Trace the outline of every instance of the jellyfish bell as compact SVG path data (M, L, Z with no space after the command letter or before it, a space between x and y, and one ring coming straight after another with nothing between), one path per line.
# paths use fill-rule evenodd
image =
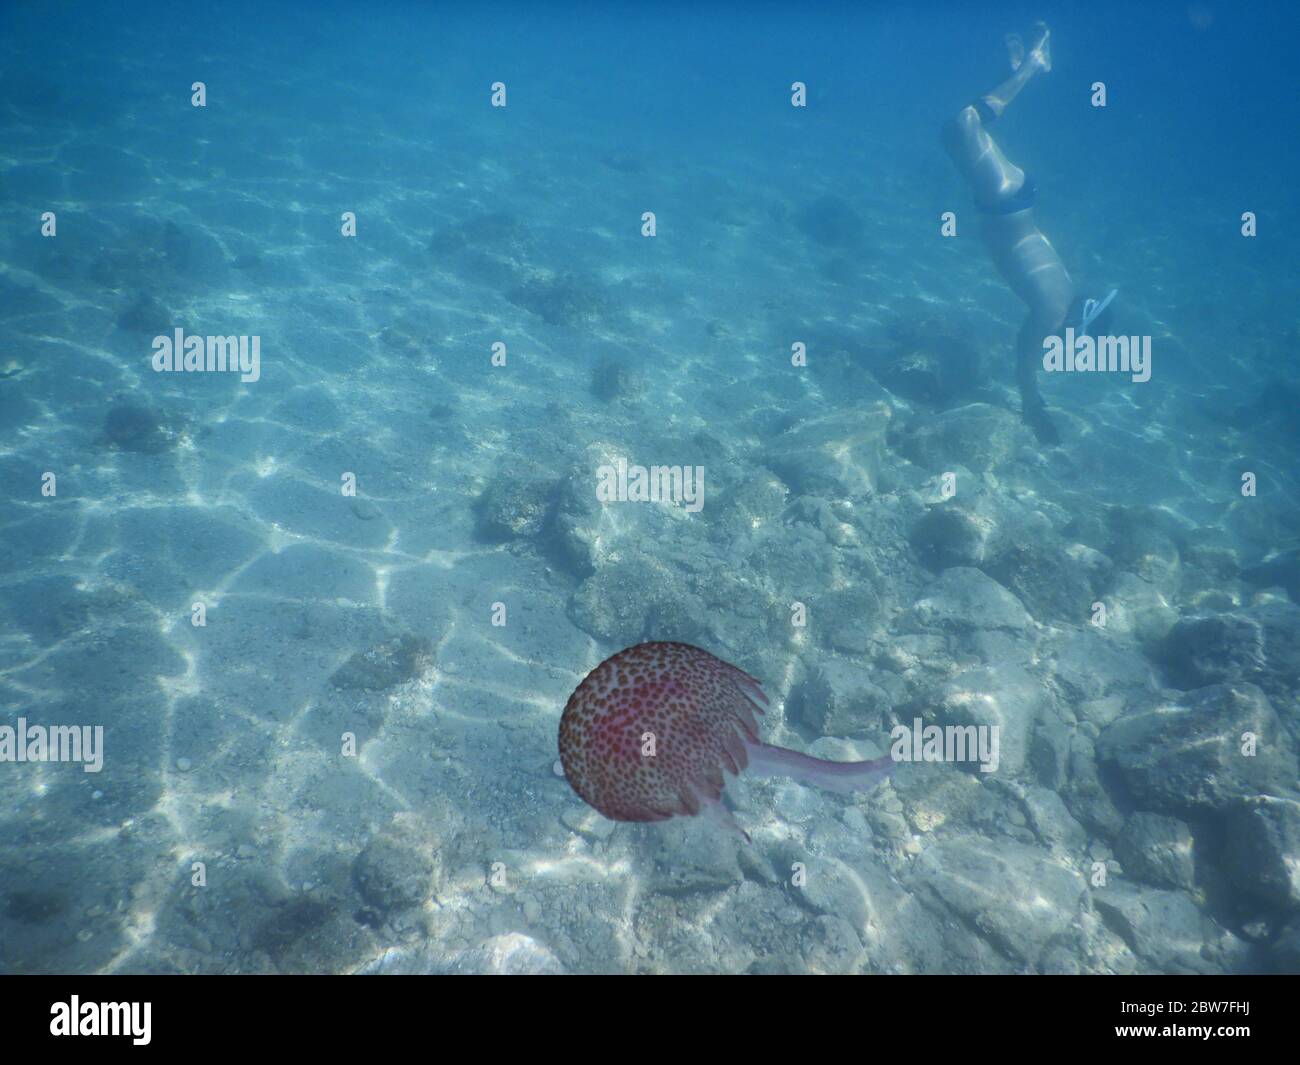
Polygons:
M890 757L860 762L831 762L760 742L757 721L768 701L758 679L700 648L677 642L649 642L630 647L608 658L589 673L570 696L558 727L560 758L566 779L582 799L610 820L649 822L702 813L749 838L722 804L725 773L788 777L806 784L840 792L870 789L894 767Z

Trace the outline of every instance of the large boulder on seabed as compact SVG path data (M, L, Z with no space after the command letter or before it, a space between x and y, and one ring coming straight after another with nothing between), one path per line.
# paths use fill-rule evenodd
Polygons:
M983 403L972 403L914 421L904 432L899 447L907 458L929 472L942 472L959 463L978 473L992 469L1011 457L1022 447L1033 443L1032 437L1016 415L1002 408Z
M1140 812L1129 816L1115 842L1115 850L1127 878L1139 880L1158 887L1177 889L1191 889L1194 883L1193 839L1189 826L1183 821L1156 814Z
M1244 681L1256 684L1284 711L1295 712L1297 691L1300 687L1300 607L1285 601L1236 612L1183 618L1174 625L1156 649L1157 658L1168 669L1172 682L1180 688L1192 688L1224 682Z
M976 839L953 838L936 843L917 857L913 874L915 886L928 888L947 908L981 933L998 951L1026 965L1036 965L1051 942L1069 930L1082 906L1087 885L1080 873L1044 851L1007 840L999 840L996 848Z
M1099 916L1151 970L1163 973L1187 973L1210 974L1236 970L1246 960L1246 945L1203 914L1184 892L1163 890L1117 881L1092 895Z
M1228 812L1227 854L1226 871L1240 890L1261 900L1289 910L1300 910L1300 802L1293 798L1259 796L1236 803Z
M1291 739L1263 691L1251 683L1217 685L1182 694L1164 693L1147 698L1102 731L1096 743L1097 762L1116 771L1138 809L1186 818L1221 812L1240 799L1293 788L1297 778L1297 762Z
M1020 600L996 581L975 568L954 567L944 571L900 619L899 626L902 631L968 632L977 630L998 629L1019 632L1031 627L1033 623Z
M794 494L843 498L864 497L875 493L883 459L886 432L891 416L891 408L882 400L851 411L837 411L801 423L776 436L763 455L763 463L779 476Z

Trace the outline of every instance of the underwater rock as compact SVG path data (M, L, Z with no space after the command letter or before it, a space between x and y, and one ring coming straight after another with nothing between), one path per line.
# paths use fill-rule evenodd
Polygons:
M1220 811L1238 799L1294 786L1297 775L1296 758L1289 738L1264 692L1253 684L1219 684L1180 695L1169 693L1144 700L1101 732L1096 747L1099 764L1117 771L1139 809L1185 817ZM1242 754L1242 734L1251 733L1258 738L1256 755Z
M997 665L964 670L940 685L937 703L937 715L943 725L998 727L999 744L997 768L987 775L974 763L965 764L962 768L982 776L1015 777L1023 768L1027 759L1030 735L1046 704L1047 696L1040 683L1023 670L1012 665Z
M1133 952L1163 973L1214 973L1222 969L1201 956L1200 947L1206 938L1201 913L1185 893L1144 887L1113 881L1107 888L1093 893L1094 905L1106 924L1121 937Z
M44 924L69 912L69 903L61 896L20 889L8 892L4 900L4 912L7 917L25 924Z
M1017 632L1032 626L1032 622L1020 601L1010 592L978 569L963 567L953 567L943 572L900 619L900 626L907 626L906 631L966 632L989 629L1001 629Z
M1270 955L1277 972L1293 974L1300 974L1300 916L1289 922L1277 936L1272 945Z
M1258 685L1282 706L1293 704L1300 681L1300 606L1284 602L1267 604L1233 613L1183 618L1174 625L1156 652L1157 659L1168 669L1172 683L1179 688L1195 688L1224 682L1247 681Z
M409 842L382 835L372 839L358 855L352 866L352 879L361 897L383 917L390 913L419 906L430 896L435 870L435 863Z
M1186 893L1113 882L1106 889L1094 893L1094 905L1103 922L1127 944L1147 965L1147 971L1169 974L1184 973L1208 974L1242 972L1255 966L1252 946L1202 912Z
M603 532L607 537L613 534L613 525L605 518L604 508L596 497L590 469L575 466L561 482L556 495L556 506L553 517L551 544L559 561L577 577L584 578L594 573L600 560L600 547Z
M103 440L111 446L123 451L145 454L159 454L174 446L176 439L175 432L158 412L146 407L131 403L122 403L111 408L106 415L103 432Z
M1189 828L1182 820L1151 813L1138 812L1129 817L1115 842L1115 853L1122 865L1126 877L1160 887L1175 889L1192 889L1194 882L1193 839Z
M659 857L654 863L645 885L648 893L676 896L700 893L719 893L743 882L735 841L729 839L722 841L711 826L694 824L685 818L654 825L655 849Z
M801 948L807 972L844 976L853 971L855 963L862 953L863 945L854 927L842 917L829 914L812 919L806 926L801 939Z
M959 502L954 498L932 506L912 527L909 539L919 558L926 566L936 569L958 566L977 566L985 561L990 539L996 526L992 515L966 502Z
M1241 578L1256 587L1281 586L1293 601L1300 602L1300 549L1291 549L1271 556L1256 564L1241 569Z
M468 249L506 259L524 260L535 245L531 231L521 219L504 211L494 211L475 215L461 222L444 227L434 234L429 243L430 250L439 255L448 255Z
M349 510L361 521L372 521L382 516L382 511L372 501L355 497L349 501Z
M796 631L789 623L788 601L778 601L765 586L754 583L754 579L723 572L692 583L692 591L699 596L706 612L703 622L712 646L733 648L739 658L751 661L761 660L777 648L791 645Z
M904 839L904 852L913 834L927 834L943 829L946 837L978 824L1005 824L1012 809L1004 790L987 787L977 774L954 772L946 767L917 770L910 787L899 778L903 789L898 793L902 800L908 831ZM861 855L861 845L847 848L836 856L852 863L858 861ZM886 751L890 743L886 733L880 744ZM825 838L820 831L817 838Z
M429 340L410 330L404 323L400 325L386 325L378 333L377 340L386 350L415 362L422 362L429 358Z
M945 411L932 417L918 419L906 428L899 442L899 449L904 456L929 472L936 473L950 470L958 463L978 473L990 470L1009 458L1021 447L1032 443L1032 437L1016 415L1007 410L984 403L974 403Z
M497 543L524 538L534 538L541 535L552 506L554 487L552 482L516 474L501 474L490 483L475 504L477 536L486 542Z
M822 498L814 496L799 496L792 502L783 515L786 525L804 524L812 526L821 532L827 541L839 547L848 547L858 543L858 532L851 523L856 516L850 500L838 500L833 504Z
M531 937L518 933L509 933L496 936L482 944L458 955L447 971L457 975L562 975L566 972L561 962L547 947Z
M477 215L441 229L432 236L428 247L448 272L454 272L458 279L488 286L497 291L508 291L516 287L529 269L536 251L536 242L529 226L508 212L497 211Z
M716 540L742 540L752 535L755 530L778 523L789 499L789 491L778 478L761 469L748 475L722 492L715 504L707 509L709 535Z
M1052 520L1038 507L998 498L981 569L1018 596L1034 617L1077 625L1092 620L1092 610L1098 592L1110 582L1114 567L1109 557L1083 544L1068 541L1061 536ZM992 511L994 503L976 498L975 503ZM966 504L971 505L971 492L966 491Z
M576 590L569 602L568 617L580 628L598 639L619 644L632 644L648 639L697 643L705 632L704 619L708 614L698 596L689 591L673 571L654 565L646 558L632 556L617 565L603 566Z
M1089 619L1096 592L1093 582L1093 569L1070 553L1050 532L1029 528L1004 537L996 558L983 566L984 571L1017 596L1036 619L1080 623Z
M949 470L956 476L958 492L952 498L932 503L910 529L909 541L922 563L936 570L952 566L975 566L1016 595L1034 617L1080 624L1089 620L1097 591L1109 581L1113 567L1107 557L1081 544L1064 542L1049 518L1037 508L1020 503L990 489L981 478L956 465Z
M918 344L906 345L877 371L878 380L890 391L911 401L943 407L973 388L980 380L980 362L978 354L972 346L959 339L941 336L920 338Z
M1289 910L1300 909L1300 803L1293 799L1268 796L1257 796L1235 803L1226 814L1227 840L1225 871L1240 890L1261 900Z
M255 934L256 947L277 958L284 948L291 944L301 935L309 933L324 924L333 911L333 907L324 901L308 898L289 899L277 909L275 915L260 926Z
M427 667L433 653L433 644L427 639L408 634L393 638L367 650L353 654L329 679L334 686L346 690L383 691L411 680Z
M225 257L213 239L205 236L201 248L197 246L194 232L183 228L171 221L160 222L155 219L139 219L98 250L87 265L87 277L93 283L110 289L174 291L181 282L191 285L207 276L214 261L224 265ZM171 323L164 322L158 331L165 331Z
M994 482L958 463L942 472L952 477L947 483L938 475L927 476L906 459L899 459L899 467L907 471L906 480L899 488L919 489L917 501L923 504L924 511L913 510L907 538L921 561L936 570L956 565L982 565L996 554L1003 542L1020 534L1020 529L1032 516L1046 523L1045 518L996 487ZM1049 523L1046 528L1047 535L1055 536Z
M340 965L365 943L366 935L347 911L335 901L306 897L297 897L273 906L266 917L252 930L249 944L253 950L265 952L283 972L329 971ZM231 918L224 912L219 919L229 922Z
M550 276L536 275L506 293L506 300L537 315L549 325L573 328L590 325L611 314L612 306L605 293L605 287L595 278L568 272Z
M878 736L884 718L892 704L887 692L873 681L873 670L854 662L831 657L823 662L795 688L788 703L787 712L795 720L822 736Z
M597 398L607 403L620 399L634 399L641 391L643 384L641 377L625 360L606 355L600 358L592 369L590 386L592 394Z
M1107 629L1116 634L1132 634L1144 648L1150 651L1160 644L1179 619L1178 612L1158 589L1132 573L1122 572L1116 576L1110 589L1098 597L1107 606Z
M708 530L704 519L719 508L712 502L698 513L666 501L602 501L596 494L602 467L614 467L623 456L609 444L595 444L586 449L586 458L572 467L553 493L555 506L545 527L544 549L556 562L582 579L605 567L623 565L634 559L639 570L649 560L658 575L645 577L662 585L670 573L692 575L717 569L705 556L718 557L703 538ZM654 545L652 556L642 549L647 545Z
M937 842L915 859L916 886L928 888L954 913L974 926L997 950L1027 965L1035 965L1048 944L1072 925L1086 891L1085 881L1077 872L1060 864L1043 850L1001 839L993 847L983 840L954 838Z
M942 382L942 367L940 361L933 353L918 349L907 351L892 358L876 375L882 384L891 391L909 400L938 404L945 391Z
M518 933L510 933L494 937L477 947L462 952L453 959L448 959L442 944L431 940L413 945L387 948L380 956L357 970L357 975L559 975L564 973L563 966L549 950L534 939Z
M818 841L813 853L808 847L796 845L792 840L783 840L770 859L772 867L778 872L792 869L796 862L802 865L803 878L799 884L792 883L788 873L777 882L802 907L815 915L835 915L846 919L858 927L865 927L872 919L874 898L863 881L863 874L853 867L853 860L846 861L833 854L825 854L826 833L847 834L848 830L837 822L827 820L827 829L817 831ZM858 839L858 861L862 860L862 841ZM818 809L817 820L825 820L823 811ZM870 828L863 824L861 831L870 834Z
M1094 702L1116 693L1130 699L1144 692L1153 692L1157 687L1154 672L1143 656L1136 652L1128 642L1115 638L1109 631L1088 625L1062 633L1049 666L1052 679L1070 704Z
M847 654L863 654L870 648L874 634L881 628L883 614L880 596L870 583L858 582L849 587L832 590L826 593L816 608L822 616L822 624L818 630L826 635L826 641L832 649Z
M806 421L784 432L772 441L763 456L763 462L784 481L795 494L822 495L841 498L870 496L875 493L883 457L885 438L891 415L888 404L875 402L852 411L835 412Z
M794 523L784 523L756 530L750 539L732 545L734 560L730 565L737 571L773 589L781 589L783 594L803 593L832 586L844 571L839 567L850 552L839 554L828 549L828 538L818 530L807 525ZM783 627L789 633L789 599L780 608L786 616Z
M1126 520L1122 534L1114 538L1108 546L1107 553L1121 569L1129 571L1160 589L1173 590L1177 588L1180 574L1181 562L1179 549L1173 538L1158 528Z
M1056 791L1046 787L1031 786L1024 789L1021 799L1030 826L1039 840L1056 854L1066 858L1075 858L1082 854L1087 843L1088 834L1081 824L1073 817Z
M1055 793L1062 790L1068 778L1071 738L1071 728L1055 713L1044 713L1036 724L1031 735L1026 763L1037 781Z
M1066 781L1061 788L1061 797L1074 817L1102 838L1113 838L1121 829L1125 819L1103 783L1098 765L1097 748L1091 739L1079 730L1069 736L1069 751Z
M425 944L420 947L389 947L378 957L355 970L355 975L437 975L445 972L447 963L434 944Z

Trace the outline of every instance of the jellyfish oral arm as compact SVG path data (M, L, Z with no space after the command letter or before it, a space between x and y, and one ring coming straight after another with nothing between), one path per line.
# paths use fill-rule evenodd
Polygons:
M701 813L709 820L728 831L738 834L746 844L752 843L752 838L720 800L709 799L702 804Z
M747 745L748 763L747 772L760 776L786 777L808 785L842 793L850 793L870 789L888 776L894 767L893 759L888 756L870 761L840 762L824 760L784 748L759 743Z

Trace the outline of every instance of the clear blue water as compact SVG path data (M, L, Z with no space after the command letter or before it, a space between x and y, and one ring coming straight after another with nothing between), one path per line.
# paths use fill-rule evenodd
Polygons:
M1296 16L1286 4L816 5L4 4L0 19L0 972L1235 972L1300 970L1300 828L1295 753L1300 734L1300 484L1297 480ZM1003 755L995 773L952 762L900 765L889 783L848 797L784 778L728 777L726 807L752 843L715 816L611 823L582 802L564 779L556 740L561 710L582 677L619 648L650 640L688 641L753 674L771 697L762 739L834 760L882 756L897 725L998 726ZM1037 182L1034 218L1085 297L1119 289L1111 331L1151 339L1152 376L1036 374L1062 443L1043 443L1022 423L1013 350L1026 307L994 269L970 194L940 141L945 121L1012 74L1003 34L1049 23L1053 69L1033 77L991 129L1003 153ZM702 505L599 498L600 471L623 462L704 470ZM154 352L179 329L194 337L257 337L257 373L157 371ZM34 729L84 727L103 764L16 756Z

